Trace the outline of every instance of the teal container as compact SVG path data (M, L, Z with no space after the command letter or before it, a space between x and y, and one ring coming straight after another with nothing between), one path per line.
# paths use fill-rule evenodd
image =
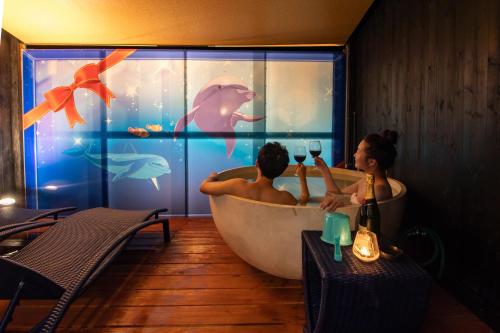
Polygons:
M341 213L326 213L323 226L323 230L321 238L324 242L331 244L335 244L335 237L340 237L340 245L343 246L352 245L351 233L350 229L349 216Z

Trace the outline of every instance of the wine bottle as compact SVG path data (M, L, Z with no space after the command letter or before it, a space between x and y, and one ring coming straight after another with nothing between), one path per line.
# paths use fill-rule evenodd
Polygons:
M376 200L374 187L374 183L375 179L373 174L366 174L366 189L364 207L366 228L374 233L380 238L380 214L378 205Z
M366 212L366 206L363 204L360 208L360 215L358 227L362 227L365 228L367 227Z
M365 200L360 209L360 219L358 232L357 232L352 249L355 256L361 260L366 262L370 262L378 259L380 255L380 252L377 238L380 238L380 216L378 207L375 196L374 185L374 175L370 174L366 174L366 185Z

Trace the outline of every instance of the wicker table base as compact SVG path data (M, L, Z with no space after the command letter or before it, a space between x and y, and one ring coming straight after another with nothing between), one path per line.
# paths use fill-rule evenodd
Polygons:
M421 325L427 309L431 283L431 277L408 257L404 257L396 261L389 261L381 259L371 263L363 263L352 254L352 246L342 247L343 262L338 263L333 261L333 251L334 247L320 240L321 231L302 231L302 239L304 292L306 311L306 324L303 332L310 333L345 332L417 332Z

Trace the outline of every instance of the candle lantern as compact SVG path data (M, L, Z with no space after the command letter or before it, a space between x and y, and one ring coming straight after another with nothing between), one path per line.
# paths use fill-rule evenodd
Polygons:
M361 260L365 262L369 262L377 260L379 258L380 254L377 238L376 234L366 229L367 228L360 227L355 237L354 243L352 249L355 256Z
M379 258L380 254L377 237L380 233L380 215L377 202L375 197L374 184L375 178L373 174L366 173L366 186L365 201L360 210L360 215L359 228L352 248L355 256L361 260L367 262L375 261Z

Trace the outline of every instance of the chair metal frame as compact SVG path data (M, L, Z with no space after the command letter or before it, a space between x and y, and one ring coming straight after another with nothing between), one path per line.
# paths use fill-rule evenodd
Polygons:
M17 284L15 291L0 323L0 333L4 331L11 320L12 316L24 290L29 287L40 292L43 298L54 298L58 299L56 304L45 318L32 328L31 332L54 332L71 304L110 263L122 250L138 231L153 224L162 223L164 242L170 241L169 222L168 218L159 219L159 214L168 209L158 209L150 211L128 211L105 208L95 208L73 214L65 219L64 223L60 223L50 228L32 242L11 257L7 258L0 257L0 271L9 272L10 277L6 283L0 283L0 287L13 287ZM96 244L94 253L88 253L93 249L84 249L66 254L69 251L61 246L54 246L54 236L59 237L66 235L68 240L79 236L81 226L99 231L101 227L105 227L108 234L102 235L103 239L99 239L99 233L91 233L92 243ZM55 257L67 256L69 261L66 266L72 267L76 274L71 274L64 272L40 271L36 266L40 267L40 256L49 261ZM54 221L26 225L0 232L0 237L9 235L25 230L53 224ZM30 255L37 257L32 260L37 263L31 265ZM115 234L113 229L108 228L115 228L113 222L117 225ZM127 224L120 224L123 220L127 220ZM65 240L60 239L62 246ZM76 269L74 265L82 266ZM113 239L108 239L111 234Z

